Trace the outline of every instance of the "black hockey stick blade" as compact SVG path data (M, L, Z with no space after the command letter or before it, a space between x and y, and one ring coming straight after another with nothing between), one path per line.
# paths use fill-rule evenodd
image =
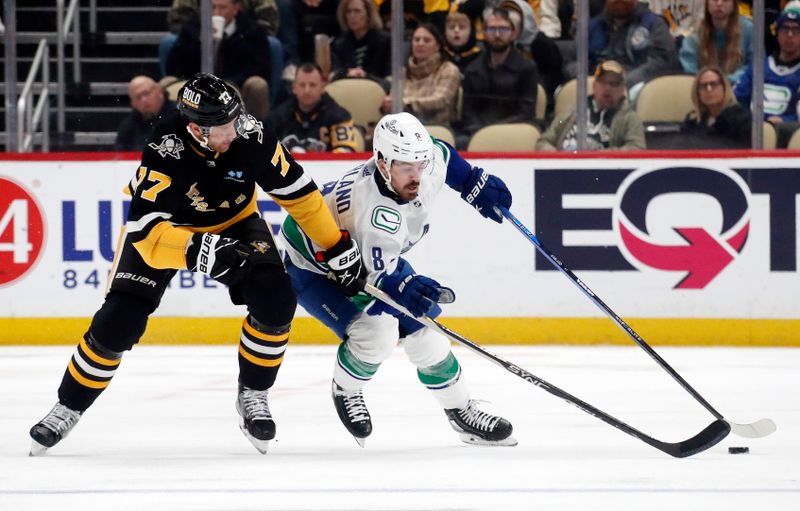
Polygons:
M725 438L732 431L730 426L725 420L717 419L695 436L689 439L676 443L668 443L656 441L662 445L654 446L666 453L678 458L688 457L706 450L715 445Z
M429 327L508 371L522 379L569 403L585 412L665 453L678 458L688 457L703 451L715 445L731 432L731 426L723 420L716 420L697 435L684 441L676 443L663 442L648 435L602 411L590 404L489 351L483 347L453 331L428 316L416 317L381 290L369 284L364 284L364 292L382 301L423 325Z
M719 412L673 368L636 332L559 259L555 254L545 247L535 234L528 229L521 221L506 208L500 207L496 208L523 236L527 238L544 257L558 270L569 279L600 309L661 367L676 381L697 401L717 419L726 421L735 435L750 438L760 438L772 434L776 429L775 423L770 419L764 419L748 424L738 424L728 420Z

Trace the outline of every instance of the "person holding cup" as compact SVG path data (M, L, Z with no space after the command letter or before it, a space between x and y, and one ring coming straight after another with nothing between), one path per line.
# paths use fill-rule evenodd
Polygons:
M212 35L214 36L216 53L214 64L214 74L239 89L248 111L258 118L264 118L269 112L269 87L280 85L268 83L271 72L269 45L266 34L253 18L244 11L242 0L212 0ZM187 79L201 70L201 61L200 22L197 20L188 22L182 29L175 44L166 61L166 73L176 81ZM164 78L162 84L170 79Z

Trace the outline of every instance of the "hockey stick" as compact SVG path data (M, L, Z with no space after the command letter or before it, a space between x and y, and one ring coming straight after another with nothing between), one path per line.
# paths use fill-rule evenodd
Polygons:
M639 335L606 304L579 278L561 262L559 258L545 247L538 238L507 209L500 206L500 211L536 248L550 263L565 275L598 307L624 331L639 346L665 370L693 397L717 419L722 420L729 424L732 432L738 436L750 438L760 438L772 434L776 429L776 425L771 419L765 418L749 424L738 424L726 419L713 407L660 356Z
M513 374L553 395L562 399L591 415L620 430L674 457L682 458L694 455L712 447L726 437L730 431L730 425L722 420L716 420L695 436L677 443L664 442L651 437L576 397L494 354L477 344L454 332L428 316L416 317L381 290L371 284L365 284L363 291L380 300L420 323L433 329L463 346L470 349L482 357L498 365Z

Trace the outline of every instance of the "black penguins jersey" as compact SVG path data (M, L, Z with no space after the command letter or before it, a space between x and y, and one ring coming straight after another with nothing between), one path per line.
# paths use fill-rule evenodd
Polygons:
M155 268L186 268L185 247L192 234L198 232L219 233L231 225L257 212L256 201L256 186L261 187L299 223L305 223L326 248L333 246L341 235L315 183L276 139L264 133L262 123L247 115L241 137L233 142L224 154L203 149L187 130L187 123L174 111L159 123L143 152L141 163L127 190L132 197L126 228L127 234L146 263Z

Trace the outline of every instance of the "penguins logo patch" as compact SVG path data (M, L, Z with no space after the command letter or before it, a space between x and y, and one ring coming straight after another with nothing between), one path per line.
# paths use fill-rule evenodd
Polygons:
M149 143L148 146L159 153L162 158L168 155L176 159L180 159L180 152L184 150L184 146L181 140L174 134L163 135L160 145L153 142Z
M239 117L237 128L237 132L245 139L249 139L251 134L256 134L258 142L261 144L263 141L263 126L262 122L258 121L249 113Z

